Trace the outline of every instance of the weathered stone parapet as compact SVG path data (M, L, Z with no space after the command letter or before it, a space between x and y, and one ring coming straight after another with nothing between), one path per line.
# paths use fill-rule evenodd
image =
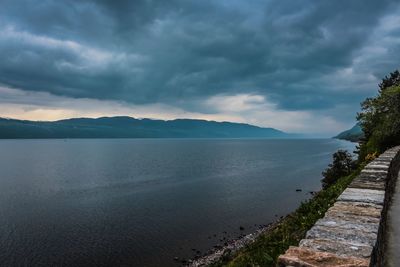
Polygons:
M323 218L317 221L313 227L307 233L305 239L301 240L298 247L290 247L278 260L278 265L282 267L297 267L340 266L344 267L357 266L383 266L384 262L383 254L385 242L386 218L388 206L393 192L394 185L400 166L400 146L390 149L368 164L339 197L334 205L328 210Z

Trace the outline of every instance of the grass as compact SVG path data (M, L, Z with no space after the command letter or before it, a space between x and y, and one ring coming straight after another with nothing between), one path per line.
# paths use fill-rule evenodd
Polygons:
M317 220L323 217L328 208L332 206L338 197L359 172L355 172L348 176L340 178L337 182L326 189L320 191L311 199L302 203L298 209L284 218L284 219L258 238L255 242L244 248L231 258L224 258L212 265L213 267L226 266L230 267L255 266L275 266L279 255L283 254L290 246L297 246L300 240L305 237L306 232L314 225Z

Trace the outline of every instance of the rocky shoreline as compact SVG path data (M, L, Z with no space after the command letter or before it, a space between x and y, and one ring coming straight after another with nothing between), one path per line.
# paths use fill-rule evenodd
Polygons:
M211 253L205 256L201 257L197 259L191 260L184 266L190 267L194 267L207 266L217 262L224 258L229 258L241 249L252 243L260 236L275 228L283 220L282 216L281 218L274 222L264 226L252 233L243 236L239 238L227 241L224 246L214 246Z
M216 245L211 249L209 253L201 257L197 257L189 260L185 263L184 261L182 266L193 267L208 266L217 262L223 259L232 258L234 254L243 248L252 243L260 236L263 234L265 234L274 229L281 224L283 220L292 214L291 212L285 216L282 216L278 219L268 224L264 225L260 225L258 229L252 233L245 235L241 236L238 238L232 239L225 242L224 245ZM313 191L310 191L307 193L314 197L317 192ZM296 192L300 192L304 190L301 189L296 189ZM240 230L244 230L244 228L240 227Z

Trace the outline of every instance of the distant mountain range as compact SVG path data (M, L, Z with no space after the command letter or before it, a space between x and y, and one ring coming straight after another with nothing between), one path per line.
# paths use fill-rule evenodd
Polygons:
M242 123L222 122L188 119L179 119L166 121L162 120L144 119L137 119L130 117L103 117L95 119L87 118L75 118L50 122L20 120L0 118L0 139L27 138L292 138L297 136L271 128L264 128Z
M344 131L340 133L336 136L334 138L356 142L360 140L364 135L364 134L359 124L354 125L351 129Z

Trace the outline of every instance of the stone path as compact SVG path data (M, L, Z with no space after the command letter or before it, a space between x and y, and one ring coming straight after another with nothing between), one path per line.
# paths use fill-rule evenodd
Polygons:
M388 241L386 259L386 267L396 267L400 266L400 179L398 178L396 183L395 192L393 196L391 204L388 211L388 224L387 239ZM398 176L400 178L400 172Z
M384 229L388 199L391 193L390 188L394 188L390 182L395 179L391 177L391 171L395 157L396 167L400 161L400 147L395 147L387 151L366 166L350 185L339 197L334 205L326 212L325 217L317 221L315 225L307 232L305 239L301 240L299 247L290 247L285 254L279 257L279 266L295 267L340 266L375 266L377 259L381 258L383 241L381 237L385 231ZM400 199L396 218L400 221Z

